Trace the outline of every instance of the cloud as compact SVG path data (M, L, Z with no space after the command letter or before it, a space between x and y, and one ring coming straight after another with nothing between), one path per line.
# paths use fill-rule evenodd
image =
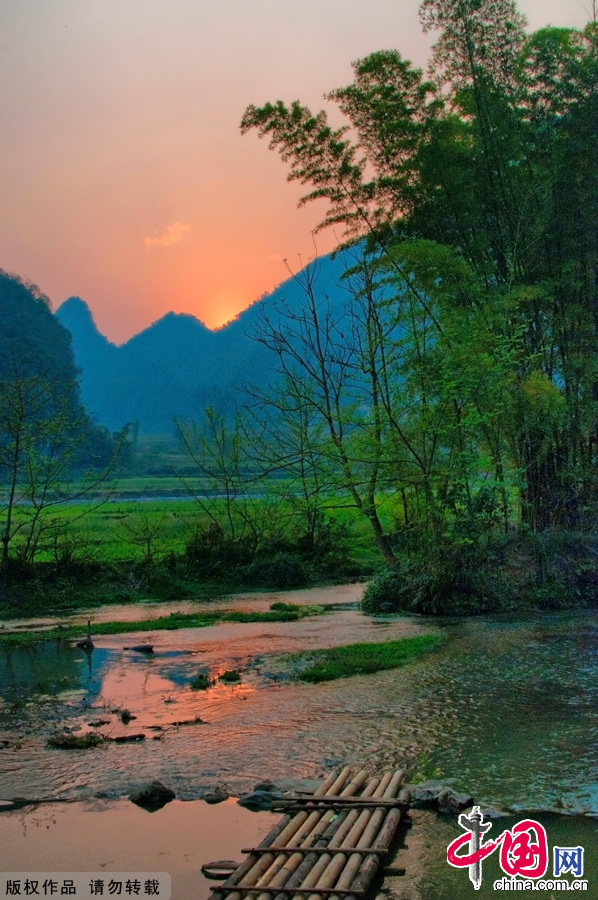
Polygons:
M145 237L144 242L146 248L149 249L153 246L157 245L166 246L171 246L181 241L185 232L190 230L191 226L176 222L169 225L160 237Z

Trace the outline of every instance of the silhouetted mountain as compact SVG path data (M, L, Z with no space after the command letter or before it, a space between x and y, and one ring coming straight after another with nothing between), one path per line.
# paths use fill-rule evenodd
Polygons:
M56 312L56 318L72 332L75 360L81 371L81 390L84 403L100 422L113 430L139 419L141 433L159 433L172 432L172 417L195 418L211 403L224 412L232 410L241 397L237 389L247 382L263 385L273 378L274 354L249 336L259 327L260 316L265 312L274 322L277 318L277 305L283 301L291 308L298 309L304 298L302 287L293 279L289 279L268 295L253 304L227 325L216 331L211 331L192 315L169 313L118 348L99 333L89 309L83 300L73 297L63 303ZM318 261L317 291L320 297L328 296L333 309L340 310L347 300L346 292L337 285L341 275L351 261L344 253L335 258L325 257Z
M78 297L71 297L60 306L55 315L58 320L72 334L72 346L76 363L81 371L80 385L83 404L89 410L97 413L99 419L105 424L110 424L102 419L99 410L106 408L111 387L108 382L106 373L110 372L116 364L119 348L110 342L98 331L90 310L86 303Z

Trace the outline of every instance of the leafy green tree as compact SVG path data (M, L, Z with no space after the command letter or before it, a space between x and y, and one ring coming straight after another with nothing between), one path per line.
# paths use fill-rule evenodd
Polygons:
M82 454L93 430L80 401L76 370L70 345L70 333L52 317L48 300L35 286L26 284L16 277L0 273L0 457L0 575L6 577L12 546L24 562L30 563L34 560L44 534L61 527L55 515L58 506L81 497L104 481L115 466L117 454L113 448L109 461L86 476L82 470Z
M535 529L580 522L594 509L598 408L598 340L596 248L598 244L598 145L595 138L598 113L598 34L594 20L583 31L548 29L527 36L524 19L510 0L424 0L420 9L424 31L437 31L428 81L395 51L378 52L354 64L354 83L327 95L349 119L347 127L331 128L323 111L315 114L298 103L247 107L241 130L257 129L290 167L289 177L309 186L303 201L326 198L330 205L321 227L342 222L348 239L364 238L395 295L385 306L395 310L395 330L385 338L389 392L383 394L385 459L397 485L405 490L403 456L388 448L402 446L418 473L413 479L436 534L452 508L448 497L458 495L475 509L475 487L483 476L507 527L513 486L517 484L521 519Z

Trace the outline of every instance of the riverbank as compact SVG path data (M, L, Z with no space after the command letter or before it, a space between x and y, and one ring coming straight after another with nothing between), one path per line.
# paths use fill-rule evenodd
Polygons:
M561 846L581 845L598 812L598 765L593 748L598 734L598 703L594 689L598 672L598 633L594 615L587 611L437 620L406 616L366 618L355 607L364 586L352 585L262 596L245 595L246 607L267 610L272 602L329 605L329 615L292 622L219 623L200 629L146 632L142 639L154 642L153 658L122 649L130 644L126 635L106 636L92 654L51 644L0 649L0 797L79 800L91 816L89 804L103 803L103 823L113 801L116 810L136 785L157 778L175 791L178 800L196 801L200 817L209 821L212 808L198 799L220 783L235 797L265 778L320 777L345 764L366 768L374 775L391 768L406 768L408 780L436 777L458 790L473 791L478 802L523 811L540 808L562 814ZM372 643L440 631L446 639L439 651L396 669L316 684L287 681L274 664L274 657L359 642ZM66 728L77 734L102 719L111 737L144 732L145 740L128 744L108 743L83 752L47 749L47 735ZM188 682L200 671L243 670L240 683L218 682L205 691L190 691ZM20 816L33 834L36 810L0 815L0 825ZM423 900L461 896L453 883L453 894L422 894ZM148 618L147 610L132 604L128 615ZM155 603L155 615L175 610ZM111 619L115 608L107 607L97 613ZM137 718L123 723L124 708ZM441 853L430 835L430 853ZM87 828L92 848L94 827Z

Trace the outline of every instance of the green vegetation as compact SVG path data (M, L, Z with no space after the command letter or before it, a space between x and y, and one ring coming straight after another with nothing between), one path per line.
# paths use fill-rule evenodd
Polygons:
M134 621L118 621L97 623L93 628L93 636L103 635L125 634L146 631L173 630L204 627L223 622L245 623L250 622L282 622L297 621L304 617L323 614L326 608L318 606L296 606L283 604L286 608L263 612L255 611L225 610L184 614L175 613L159 618ZM58 628L35 631L0 631L0 644L29 644L55 640L70 641L87 636L87 625L62 625Z
M47 300L12 277L0 277L0 473L3 610L62 609L75 602L189 597L230 588L289 588L356 577L375 570L372 548L390 569L366 594L365 609L468 613L533 605L545 607L597 601L598 338L596 249L598 238L598 24L595 17L582 30L546 27L530 35L513 0L422 0L420 15L424 32L436 32L428 78L395 50L377 51L353 64L353 82L326 95L346 119L340 129L298 102L248 106L240 127L266 138L307 190L304 200L328 201L322 226L344 227L342 287L333 298L321 285L318 259L292 278L286 299L256 307L252 335L261 369L278 375L246 386L247 403L239 410L227 394L198 421L177 421L174 450L162 447L159 465L143 456L137 427L121 437L121 463L134 479L177 474L192 502L94 508L69 502L94 487L80 462L114 458L115 437L92 427L80 406L74 366L65 330L51 325ZM149 334L151 347L178 329L177 319L168 317Z
M199 672L195 677L190 683L190 689L194 691L206 690L213 686L214 682L207 673L203 672Z
M219 680L225 683L237 683L241 681L241 674L240 670L227 670L219 676Z
M332 128L325 112L279 101L246 108L241 127L265 137L308 191L301 201L329 201L322 226L345 226L345 248L354 260L344 279L348 296L345 314L340 316L318 289L318 261L294 277L305 293L301 307L281 304L276 317L264 311L254 337L276 355L281 380L271 389L253 391L260 421L281 450L261 453L272 463L294 449L297 484L310 482L312 511L324 505L331 484L369 524L381 555L397 572L378 583L402 594L399 607L437 612L510 608L520 583L517 558L530 570L530 589L523 601L595 602L596 556L585 536L596 529L598 498L595 475L598 458L598 319L595 314L598 219L598 144L594 136L598 105L598 25L595 16L583 30L546 28L529 35L513 0L423 0L419 11L424 32L435 32L429 77L394 50L379 51L355 62L353 82L326 95L345 117L345 126ZM527 555L528 534L558 534L554 542L568 549L564 567L554 566L550 575ZM391 531L384 520L384 506L392 495L400 512ZM577 548L566 539L576 533Z
M374 673L378 671L400 667L417 658L438 648L443 642L442 635L432 634L380 643L360 643L328 649L295 654L287 658L291 663L308 665L299 669L298 676L301 680L316 683L354 675Z

